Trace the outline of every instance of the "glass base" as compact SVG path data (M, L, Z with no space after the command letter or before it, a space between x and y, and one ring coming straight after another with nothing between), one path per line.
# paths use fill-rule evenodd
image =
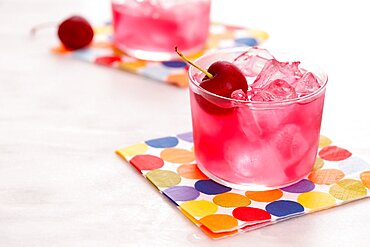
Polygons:
M244 183L236 184L222 179L212 174L205 169L202 165L197 162L197 165L200 170L210 179L220 184L234 189L246 191L263 191L277 189L289 186L298 182L307 176L310 172L310 171L305 175L291 182L285 184L274 186L269 186L257 184L252 184Z
M163 61L178 60L179 58L178 54L175 51L175 47L174 47L172 52L151 51L134 49L129 48L121 44L115 44L117 48L124 52L128 55L135 58L143 60L154 61ZM188 50L181 50L182 53L186 55L191 55L196 53L203 49L203 45L200 45Z

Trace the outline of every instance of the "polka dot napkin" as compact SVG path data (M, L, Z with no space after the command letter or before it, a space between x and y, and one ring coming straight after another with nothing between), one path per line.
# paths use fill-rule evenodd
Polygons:
M112 68L116 68L130 72L156 80L182 87L187 87L188 83L187 74L188 65L184 62L178 60L163 62L146 61L135 59L123 53L114 47L112 43L112 28L110 24L100 27L94 28L94 40L88 48L74 51L69 51L61 46L53 48L52 52L58 54L92 63L106 66ZM225 48L244 46L255 46L260 44L268 38L268 34L265 32L246 28L215 23L210 26L210 32L205 49L188 57L194 59L211 50Z
M316 161L310 174L305 178L295 184L283 188L266 191L246 191L236 190L216 183L209 179L197 168L193 151L193 144L192 133L184 133L182 134L149 140L115 151L133 166L165 196L190 220L209 236L216 239L255 229L290 218L337 206L350 201L368 197L370 190L370 164L344 148L334 145L330 139L324 136L320 136L320 144Z

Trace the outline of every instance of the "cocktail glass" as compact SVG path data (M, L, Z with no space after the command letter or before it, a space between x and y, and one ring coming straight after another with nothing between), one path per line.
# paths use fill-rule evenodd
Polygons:
M205 90L199 85L203 77L197 69L193 67L189 68L190 96L194 144L194 149L198 167L207 176L217 182L234 188L246 190L267 190L290 185L300 180L308 174L312 169L317 153L327 79L327 75L319 69L302 63L302 67L315 74L321 87L312 93L298 98L285 100L278 102L258 102L237 100L223 97ZM230 49L206 55L194 62L201 67L208 68L214 61L221 60L232 61L246 49Z

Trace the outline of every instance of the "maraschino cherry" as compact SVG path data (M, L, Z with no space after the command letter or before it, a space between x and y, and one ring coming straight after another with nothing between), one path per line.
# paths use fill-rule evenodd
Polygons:
M175 50L183 60L187 62L201 71L206 75L200 83L200 86L210 92L223 97L231 98L231 94L236 90L241 90L247 93L248 87L247 81L245 77L238 67L231 63L227 61L216 61L209 67L207 71L201 68L192 62L187 58L175 47Z
M68 49L74 50L82 48L88 46L91 42L93 40L94 34L93 30L89 22L84 18L80 16L72 16L65 20L59 25L58 30L58 36L63 45Z
M66 19L59 24L53 23L43 23L36 26L31 29L31 34L35 34L38 30L43 29L49 27L58 27L58 32L57 32L59 39L64 46L66 48L70 50L75 50L83 48L89 45L93 39L94 35L93 29L88 21L84 17L75 15Z

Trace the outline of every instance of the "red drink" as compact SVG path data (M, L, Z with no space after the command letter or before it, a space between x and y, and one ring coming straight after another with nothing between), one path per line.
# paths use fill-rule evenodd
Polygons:
M286 186L300 180L310 172L315 161L318 145L327 78L326 74L313 70L315 77L311 79L318 84L313 85L308 79L312 74L302 69L295 71L294 78L281 74L277 77L284 77L284 81L279 79L266 82L266 77L271 78L288 67L295 67L294 63L280 63L285 66L280 71L273 67L274 74L265 75L272 69L267 67L272 60L268 59L261 66L255 66L259 61L251 62L258 72L262 70L256 79L255 74L250 73L253 77L246 77L250 85L246 100L232 99L213 94L201 87L200 84L203 77L196 68L191 67L189 72L190 80L190 93L194 140L194 148L198 165L201 170L212 179L218 182L235 188L253 190L262 190ZM232 61L242 52L220 52L200 58L196 63L201 67L207 68L214 62L218 60ZM252 66L250 60L243 65ZM286 99L279 98L282 91ZM289 84L284 84L287 80Z
M210 0L146 0L140 1L134 0L118 1L112 1L113 22L114 30L114 41L118 48L135 57L148 60L167 60L173 58L174 55L173 50L175 46L179 47L186 53L194 52L200 50L204 45L208 36L210 5Z

